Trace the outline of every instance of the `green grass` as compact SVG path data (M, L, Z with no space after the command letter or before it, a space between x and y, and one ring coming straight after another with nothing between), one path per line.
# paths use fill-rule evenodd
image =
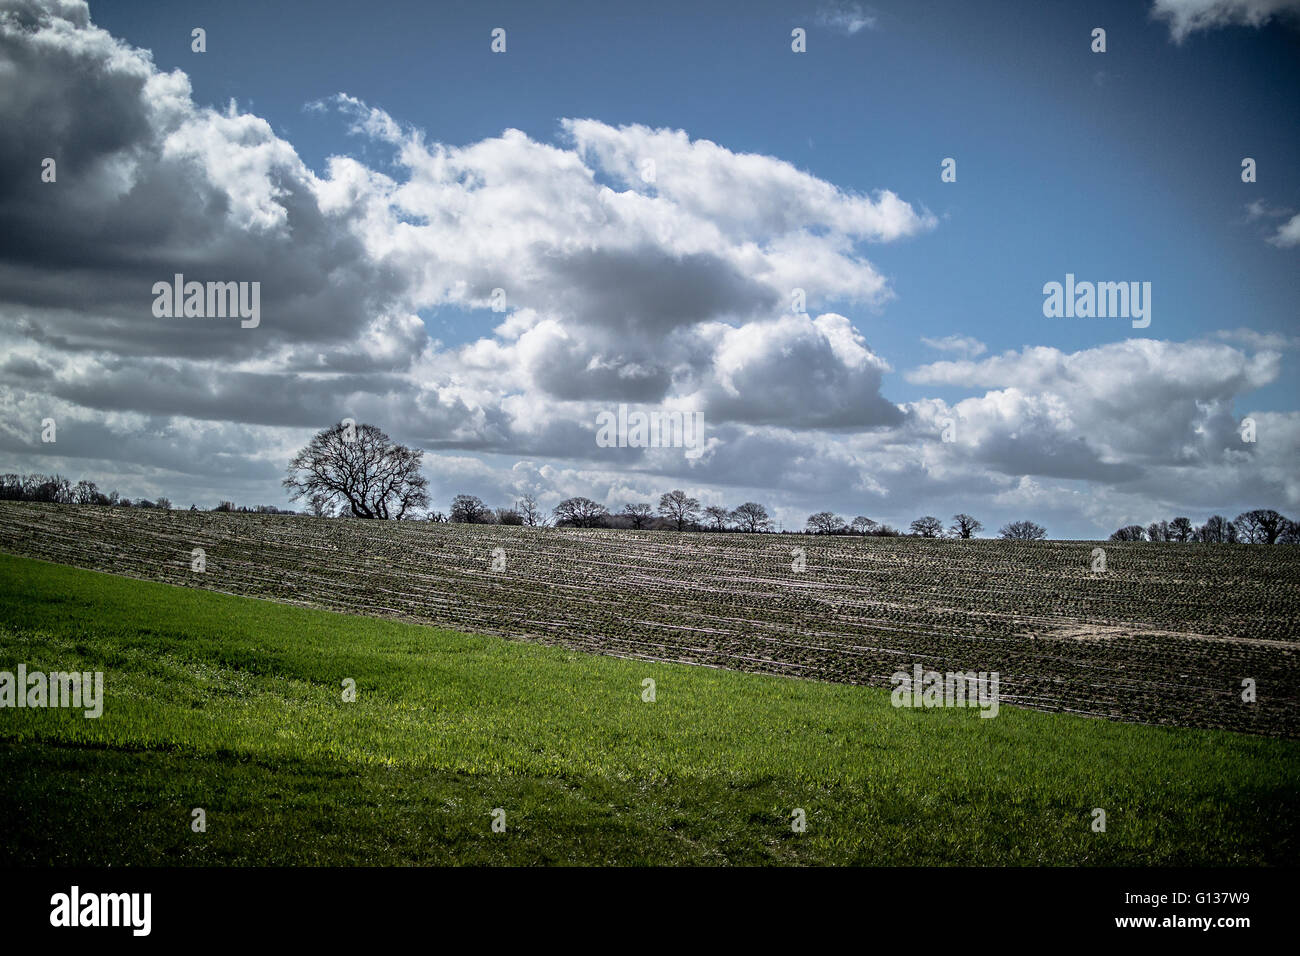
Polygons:
M1003 708L996 719L980 719L975 710L895 710L886 691L611 658L144 582L0 554L0 669L104 671L105 713L96 721L69 710L0 709L0 864L644 864L1257 864L1294 861L1300 785L1300 742L1209 731L1163 729ZM789 821L796 806L807 811L807 832L794 834ZM194 807L207 811L207 833L189 829ZM1107 832L1090 830L1094 806L1107 811ZM492 833L491 811L505 809L507 832ZM655 703L640 699L646 676L658 683ZM342 701L343 679L356 681L358 701Z

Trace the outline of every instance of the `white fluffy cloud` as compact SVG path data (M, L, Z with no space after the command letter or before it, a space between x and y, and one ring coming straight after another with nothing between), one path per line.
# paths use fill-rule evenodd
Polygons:
M1195 503L1204 507L1225 507L1217 502L1264 494L1267 486L1291 508L1298 504L1296 480L1288 476L1300 452L1300 414L1238 411L1238 398L1279 380L1283 355L1270 347L1248 353L1226 344L1133 339L1069 353L1046 347L1027 348L978 361L937 362L909 371L910 382L986 391L949 406L943 403L921 403L910 412L929 431L937 431L945 419L954 423L952 454L1009 476L1028 476L1087 481L1135 500ZM1242 441L1242 420L1247 416L1256 420L1256 442Z
M1017 439L1026 429L1033 437L1032 446L1066 450L1082 469L1092 462L1175 464L1193 459L1212 460L1240 446L1232 399L1275 381L1281 372L1281 354L1268 349L1250 355L1225 344L1131 339L1073 353L1046 347L1027 348L978 361L937 362L911 371L906 377L913 383L993 389L980 397L957 406L968 426L958 431L986 454L993 441Z

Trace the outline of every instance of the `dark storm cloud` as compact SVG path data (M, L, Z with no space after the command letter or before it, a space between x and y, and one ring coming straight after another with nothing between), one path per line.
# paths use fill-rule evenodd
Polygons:
M48 345L68 350L112 350L137 355L246 359L288 342L340 348L398 300L405 284L397 273L372 263L342 214L323 214L308 170L262 119L195 108L183 74L157 74L149 57L88 26L84 6L7 2L0 20L0 74L22 78L0 84L0 228L0 300L9 314L40 312ZM260 281L262 321L257 329L240 329L238 321L161 319L153 316L153 283L170 280L178 272L188 281ZM56 161L56 181L41 181L44 158Z
M614 332L655 338L678 328L725 316L744 317L779 307L774 290L745 276L720 256L704 253L676 255L652 245L628 249L596 249L555 257L550 266L554 281L553 302L543 303L553 309L571 313L578 322Z

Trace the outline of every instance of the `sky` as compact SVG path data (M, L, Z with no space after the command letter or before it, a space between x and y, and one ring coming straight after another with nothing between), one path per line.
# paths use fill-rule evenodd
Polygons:
M423 450L435 510L468 492L498 507L531 492L546 506L579 494L617 509L679 487L708 504L764 503L787 530L821 509L905 526L918 515L975 514L990 535L1005 521L1033 518L1057 538L1102 538L1121 525L1266 507L1300 514L1300 390L1294 370L1300 339L1300 0L1157 0L1140 3L721 3L115 2L0 0L0 471L46 471L177 504L290 504L279 484L288 460L317 430L348 417ZM259 282L259 319L157 316L154 286L180 273L189 281ZM604 447L597 421L618 409L702 414L702 447ZM1067 279L1149 289L1149 320L1045 315L1045 287Z

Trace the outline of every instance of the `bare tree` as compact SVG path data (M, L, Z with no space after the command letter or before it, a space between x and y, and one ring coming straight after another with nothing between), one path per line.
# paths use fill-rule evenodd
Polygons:
M941 536L943 529L942 522L935 516L924 516L911 522L910 530L913 534L928 538L935 538Z
M1249 511L1237 516L1233 521L1237 534L1237 538L1240 542L1249 544L1258 543L1262 536L1255 520Z
M660 514L666 518L674 522L678 531L682 531L686 525L694 523L697 519L700 508L700 504L697 499L687 496L684 491L677 489L661 495L658 508Z
M309 515L319 518L333 518L336 513L336 506L331 496L321 493L309 495L305 511Z
M954 516L954 522L950 529L951 536L963 539L970 539L983 528L982 523L968 514L960 513Z
M449 520L453 523L463 523L467 524L482 523L490 523L491 512L484 502L477 496L465 494L461 494L454 497L450 509Z
M731 518L742 530L753 533L770 530L771 520L765 506L755 502L745 502L732 511Z
M408 512L428 504L427 481L420 472L423 452L395 443L377 427L367 424L345 426L341 422L321 431L291 460L283 486L290 491L291 501L321 493L345 505L355 518L402 520Z
M501 525L521 526L525 523L523 517L519 512L512 508L498 508L496 511L496 522Z
M97 499L102 497L99 493L95 482L82 479L79 481L73 490L73 499L76 504L81 505L92 505L98 503Z
M1169 523L1169 539L1177 542L1184 543L1191 539L1193 530L1193 526L1189 518L1183 517L1176 517Z
M1045 539L1046 529L1034 522L1025 520L1013 522L1005 525L999 530L999 534L1002 539L1032 541Z
M1210 516L1199 530L1199 539L1206 543L1226 543L1228 536L1228 522L1226 518L1218 514Z
M1287 519L1274 509L1255 509L1237 516L1234 523L1237 527L1239 538L1248 543L1274 544L1284 529Z
M630 521L633 530L641 530L651 521L653 513L649 503L628 503L620 513Z
M29 501L62 504L71 504L75 501L73 487L70 480L57 475L32 474L21 477L23 499Z
M819 534L833 534L841 532L847 527L843 519L831 512L825 511L810 515L807 521L807 529Z
M524 525L531 527L543 526L546 522L546 518L533 494L527 493L516 504L515 510L522 516Z
M1119 542L1143 541L1145 537L1145 533L1141 526L1137 525L1130 525L1121 528L1112 533L1109 538L1110 541Z
M856 516L851 522L849 526L852 531L864 535L868 535L875 529L879 527L878 522L864 516Z
M730 511L726 507L715 505L711 505L704 508L704 513L713 525L714 530L719 531L725 530L727 522L730 516Z
M598 527L604 524L608 511L605 506L585 497L578 496L566 499L560 502L553 511L557 525L569 524L578 527Z

